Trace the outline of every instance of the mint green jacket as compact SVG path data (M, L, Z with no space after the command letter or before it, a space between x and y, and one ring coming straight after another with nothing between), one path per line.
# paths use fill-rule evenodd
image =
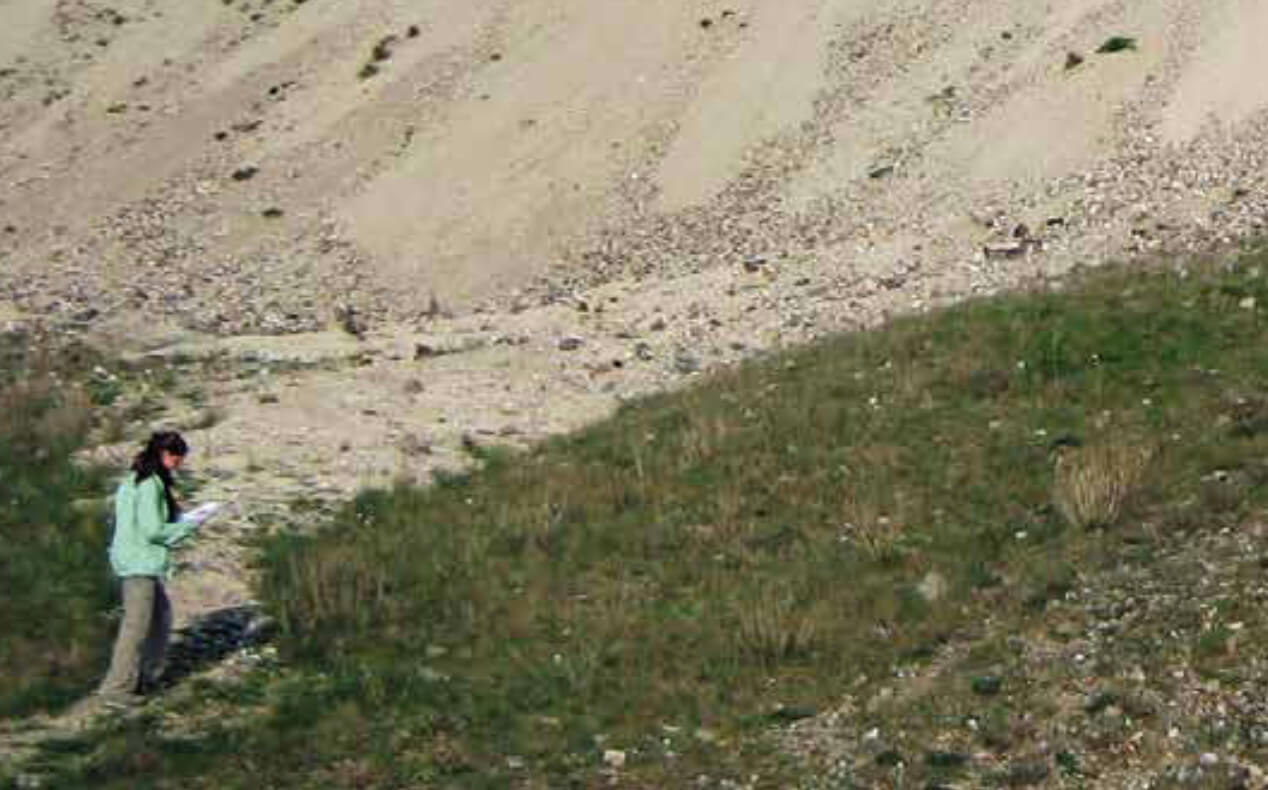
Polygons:
M112 567L116 576L143 576L166 577L169 571L169 549L193 533L194 525L168 521L169 513L162 482L157 475L151 475L139 484L135 482L135 473L129 472L119 486L115 496L115 524L109 555Z

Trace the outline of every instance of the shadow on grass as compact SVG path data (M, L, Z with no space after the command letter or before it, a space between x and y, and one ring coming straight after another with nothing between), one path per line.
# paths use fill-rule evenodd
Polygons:
M265 644L275 636L276 630L272 620L262 615L256 606L237 606L220 609L196 618L190 625L178 632L169 650L166 667L157 685L158 692L166 691L186 679L218 664L240 650Z

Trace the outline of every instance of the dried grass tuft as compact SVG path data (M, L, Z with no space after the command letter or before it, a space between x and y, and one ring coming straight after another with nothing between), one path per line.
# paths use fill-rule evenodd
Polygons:
M822 613L788 584L774 584L759 590L741 611L738 636L744 653L764 663L775 663L809 654L818 642L822 632Z
M1085 447L1063 450L1056 459L1053 496L1054 504L1071 525L1082 528L1109 527L1117 521L1130 497L1137 489L1153 453L1153 448L1113 443L1101 443Z

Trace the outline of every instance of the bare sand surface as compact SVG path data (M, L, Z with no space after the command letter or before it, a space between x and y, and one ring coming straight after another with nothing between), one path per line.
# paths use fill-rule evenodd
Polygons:
M522 444L602 418L624 399L680 385L708 368L901 313L1058 277L1072 267L1164 251L1197 251L1261 236L1268 218L1268 11L1263 0L1077 0L1060 4L1013 0L605 0L430 0L412 4L346 0L182 3L0 0L0 327L38 322L97 339L124 353L236 360L254 372L205 381L208 421L174 396L167 420L190 431L205 496L233 503L187 557L173 588L182 620L250 599L239 536L291 519L296 497L336 501L358 489L468 464L471 441ZM1097 52L1114 35L1131 39L1119 52ZM128 446L99 450L121 461Z
M125 326L137 309L166 319L156 325L222 334L314 330L326 325L336 304L351 303L380 321L409 321L434 301L459 313L567 273L597 283L632 274L664 275L728 265L748 255L795 254L840 271L888 266L920 245L921 266L969 274L983 234L973 220L994 211L1066 214L1082 192L1060 182L1109 165L1179 156L1209 135L1254 126L1268 104L1265 53L1255 42L1268 13L1257 0L1068 3L823 0L577 3L548 0L400 4L327 0L304 4L231 2L170 6L153 0L30 2L4 1L0 52L0 293L32 313L79 317L92 325ZM1095 54L1102 42L1117 35L1134 38L1135 48L1116 54ZM1131 245L1110 233L1101 246L1111 254ZM1212 171L1227 182L1250 174Z

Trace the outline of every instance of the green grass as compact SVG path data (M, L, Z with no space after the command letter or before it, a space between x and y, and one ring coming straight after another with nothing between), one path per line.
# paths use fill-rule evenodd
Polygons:
M1 345L5 371L0 377L0 540L6 548L0 555L0 622L4 623L4 638L0 640L0 719L60 707L84 692L103 669L111 625L104 614L111 604L111 583L105 563L106 523L100 498L104 491L103 475L70 461L91 424L93 393L75 380L98 360L88 349L73 347L34 359L25 339L15 338Z
M485 451L478 473L440 478L433 487L364 492L316 536L279 536L262 549L262 596L282 624L285 670L251 698L268 712L248 724L208 724L202 740L169 739L152 720L103 731L92 757L60 764L64 786L129 787L589 787L606 785L605 749L625 752L620 787L684 787L704 776L783 788L817 775L779 748L770 733L852 696L877 695L899 672L936 674L943 662L963 670L934 693L896 700L870 716L918 736L973 712L979 748L1008 749L1017 742L1015 700L1046 716L1059 712L1049 697L1016 695L1026 685L1009 634L1038 630L1095 574L1156 562L1176 536L1219 533L1263 511L1268 490L1268 359L1263 311L1268 295L1263 255L1181 273L1126 268L1085 274L1063 290L979 301L742 365L684 391L629 404L609 421L522 454ZM963 776L970 743L897 743L831 787L922 786ZM1050 765L1017 760L991 782L1016 787L1083 770L1073 754ZM1209 662L1224 656L1222 633L1195 648Z

